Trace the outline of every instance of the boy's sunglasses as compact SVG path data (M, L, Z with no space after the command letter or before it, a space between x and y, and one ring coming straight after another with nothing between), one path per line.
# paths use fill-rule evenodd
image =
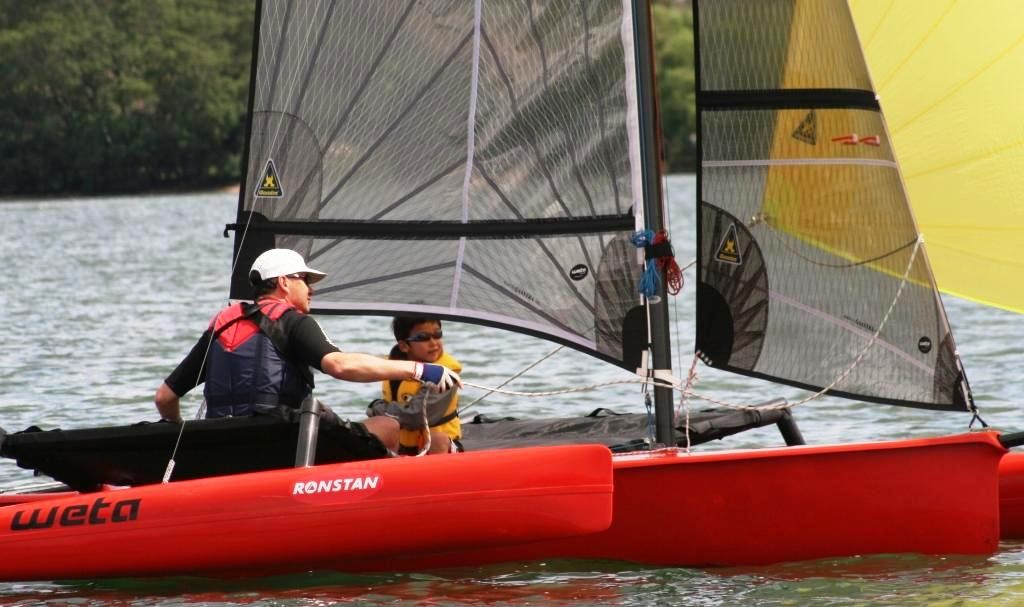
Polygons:
M440 330L433 333L421 332L410 335L403 341L412 342L426 342L432 339L441 340L443 336L443 332Z

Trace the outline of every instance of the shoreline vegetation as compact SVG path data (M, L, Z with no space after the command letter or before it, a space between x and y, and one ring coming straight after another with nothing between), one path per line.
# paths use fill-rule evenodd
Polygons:
M197 195L222 194L237 196L240 190L240 183L234 182L221 185L214 185L203 187L193 187L187 184L177 187L141 191L83 192L44 192L0 195L0 204L14 203L74 200L85 200L97 198L136 198L186 195L193 194Z
M211 0L78 0L72 3L57 0L0 0L0 118L0 202L49 198L133 195L237 190L244 143L254 14L254 3ZM689 0L652 0L665 172L693 172L695 165L695 129L692 18Z

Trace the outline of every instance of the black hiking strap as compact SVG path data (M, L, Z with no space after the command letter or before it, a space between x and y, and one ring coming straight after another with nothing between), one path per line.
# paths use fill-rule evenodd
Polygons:
M456 410L448 414L433 422L430 427L434 427L442 425L451 421L459 417L457 410Z
M604 407L600 407L585 416L594 418L598 417L615 416L622 415L622 414L613 410Z
M1024 432L1002 434L997 438L1003 447L1008 449L1024 445Z
M400 444L397 453L404 456L415 456L419 455L420 449L418 446L410 445Z
M260 377L260 372L264 367L265 349L262 345L256 349L256 355L252 362L251 374L254 379L251 383L248 403L257 403L257 395L258 383L255 378ZM247 318L258 317L252 320L257 324L260 331L264 332L262 320L266 316L262 313L258 301L247 308L247 304L242 303L243 317ZM271 340L275 348L284 353L284 352L271 336Z

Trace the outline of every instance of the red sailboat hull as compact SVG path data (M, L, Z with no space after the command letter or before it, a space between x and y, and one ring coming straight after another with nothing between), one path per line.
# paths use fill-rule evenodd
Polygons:
M7 555L0 563L0 580L18 580L184 575L233 576L322 568L340 555L356 559L373 559L395 554L440 552L456 547L471 548L597 532L608 527L612 517L611 453L600 445L495 451L413 459L390 459L263 472L69 496L0 508L0 552Z
M12 580L188 574L222 577L318 570L368 571L407 570L556 558L610 559L656 565L687 566L748 565L874 553L987 554L996 551L1000 538L1001 487L1007 489L1007 460L1017 481L1018 526L1024 518L1024 460L1008 459L994 432L946 437L877 443L686 454L676 449L614 456L599 446L529 448L424 458L375 461L250 474L80 495L0 507L0 551L15 556L0 563L0 579ZM377 487L335 492L339 479L381 477ZM46 529L11 530L19 511L21 526L35 510L37 522L51 516L56 523ZM131 503L142 499L133 519Z

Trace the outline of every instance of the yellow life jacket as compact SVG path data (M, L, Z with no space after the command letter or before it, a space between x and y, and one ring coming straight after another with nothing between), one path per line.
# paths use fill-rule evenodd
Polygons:
M393 380L382 381L382 398L387 401L402 404L406 403L423 386L419 380L404 380L400 382ZM453 440L461 440L461 424L457 415L458 407L458 395L455 394L445 412L444 418L451 418L429 429L442 432ZM422 445L422 439L416 431L400 430L400 446L409 448L418 445ZM461 373L462 369L461 364L452 356L445 352L434 364L442 365L457 373ZM397 385L397 397L393 395L394 385Z

